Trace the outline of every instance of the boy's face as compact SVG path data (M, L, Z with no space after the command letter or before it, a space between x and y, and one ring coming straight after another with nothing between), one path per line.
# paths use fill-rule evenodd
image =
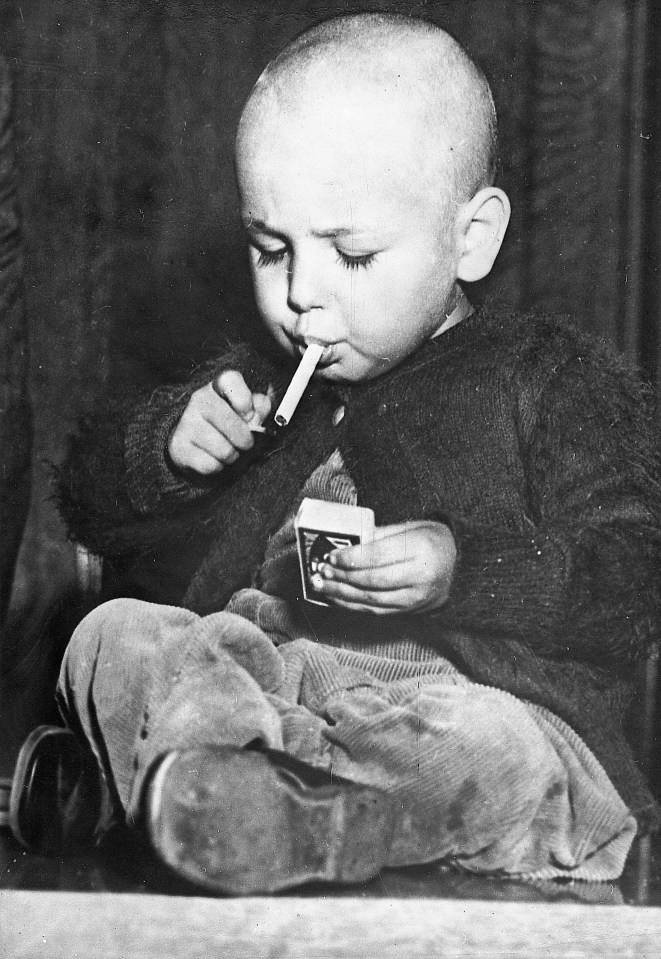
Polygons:
M386 104L353 107L346 99L335 103L331 94L317 110L303 114L280 103L264 106L245 124L238 142L237 165L243 217L249 238L251 266L258 308L267 327L289 355L300 355L311 341L326 346L316 376L342 383L370 379L401 362L440 326L455 292L457 252L452 205L448 198L449 189L425 163L425 143L415 123Z

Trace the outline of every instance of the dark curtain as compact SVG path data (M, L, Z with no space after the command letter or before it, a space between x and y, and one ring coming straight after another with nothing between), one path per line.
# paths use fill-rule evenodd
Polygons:
M22 253L20 227L20 213L14 185L14 156L11 84L6 62L0 55L0 635L7 614L16 560L28 508L30 493L31 414L27 384L28 356L22 278Z

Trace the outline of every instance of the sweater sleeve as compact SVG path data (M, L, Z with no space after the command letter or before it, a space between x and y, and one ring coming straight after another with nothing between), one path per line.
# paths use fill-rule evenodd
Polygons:
M190 527L203 513L196 507L217 496L220 487L231 480L230 471L213 481L194 481L179 476L168 464L166 449L169 436L195 391L225 369L240 369L254 389L265 390L270 382L270 365L249 347L240 346L229 349L222 357L200 366L187 384L170 384L159 387L146 397L138 394L102 397L93 413L82 420L70 443L67 455L58 472L57 493L60 507L71 537L102 555L118 554L137 547L148 548Z
M147 398L136 404L124 431L124 462L126 474L126 487L129 499L137 513L145 515L159 511L168 506L197 499L209 489L209 483L197 482L176 472L167 455L167 447L170 436L179 421L195 391L206 385L224 368L230 369L233 364L231 359L220 363L209 363L199 369L191 380L184 385L166 385L157 389Z
M593 353L578 350L561 365L553 366L543 384L525 382L519 392L518 424L520 445L528 484L528 530L520 534L456 524L459 555L450 598L442 615L460 627L508 633L543 655L567 656L595 662L632 660L641 654L654 622L661 617L661 471L652 433L649 398L631 374L606 350Z

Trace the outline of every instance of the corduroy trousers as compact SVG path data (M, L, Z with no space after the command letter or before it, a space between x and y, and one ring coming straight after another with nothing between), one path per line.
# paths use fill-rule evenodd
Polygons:
M543 708L523 702L505 692L472 683L444 659L411 663L299 639L275 647L268 635L250 621L227 611L200 618L190 611L133 600L115 600L94 610L78 627L64 657L57 694L64 721L89 743L109 784L118 813L130 822L138 820L145 776L165 753L210 744L246 745L256 740L351 780L380 787L394 796L402 812L388 864L394 866L445 860L472 871L500 873L538 879L561 877L603 881L620 875L637 825L590 750L564 722Z

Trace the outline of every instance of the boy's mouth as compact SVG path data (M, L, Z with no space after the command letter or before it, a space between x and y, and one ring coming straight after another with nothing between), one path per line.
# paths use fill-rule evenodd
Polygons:
M317 370L327 367L335 361L335 353L333 348L335 344L328 344L318 340L310 340L309 342L299 341L294 342L295 349L301 357L305 354L307 347L313 343L317 344L323 348L322 354L317 366Z

